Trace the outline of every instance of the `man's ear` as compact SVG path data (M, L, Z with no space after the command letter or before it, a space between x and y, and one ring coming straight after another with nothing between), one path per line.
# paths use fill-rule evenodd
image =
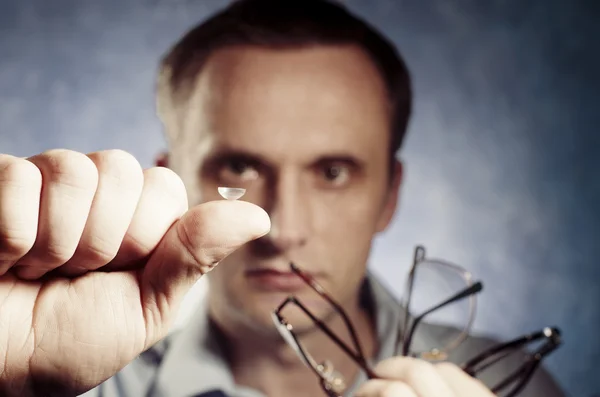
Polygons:
M399 159L394 159L392 170L391 180L389 182L388 192L386 195L381 214L377 224L377 232L382 232L388 227L396 211L400 190L403 179L403 164Z
M155 166L159 167L163 167L168 168L168 152L166 151L164 151L160 153L155 157Z

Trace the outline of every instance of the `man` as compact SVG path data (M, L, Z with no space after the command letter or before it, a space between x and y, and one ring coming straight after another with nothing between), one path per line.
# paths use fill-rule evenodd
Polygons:
M186 35L163 60L159 82L158 105L170 148L163 167L142 170L133 157L118 150L83 154L58 149L25 159L0 155L0 306L0 364L0 390L7 396L70 396L88 392L92 396L114 397L149 396L304 396L324 395L317 378L298 358L274 326L270 313L292 293L341 336L346 331L340 318L289 270L292 261L317 280L348 314L379 379L367 380L354 362L302 313L291 309L284 314L308 350L329 359L349 383L348 396L490 397L492 391L451 364L431 364L423 360L401 357L395 343L402 310L366 268L372 237L386 228L394 214L402 179L402 165L394 156L402 143L412 106L408 72L393 47L375 31L337 5L319 1L246 1L236 2ZM185 328L165 338L184 294L203 274L210 280L207 300ZM542 370L528 388L529 395L559 396L558 389ZM216 190L222 186L246 188L244 201L223 201ZM467 344L481 350L489 342L473 337ZM474 355L468 347L457 360Z

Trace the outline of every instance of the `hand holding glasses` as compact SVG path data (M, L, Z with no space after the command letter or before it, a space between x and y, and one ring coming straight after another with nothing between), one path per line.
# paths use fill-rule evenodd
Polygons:
M459 266L443 261L425 259L425 249L419 245L415 250L413 264L409 273L403 302L407 311L402 329L399 333L396 346L401 346L402 355L437 361L447 359L449 353L458 346L467 338L474 319L476 303L475 295L483 289L482 282L473 282L470 274ZM290 323L280 314L286 306L292 304L301 309L314 323L321 330L363 370L369 379L378 379L364 354L355 329L347 315L339 304L309 275L292 263L291 270L303 280L340 315L351 337L353 349L344 342L322 321L313 314L298 298L291 296L284 300L272 314L273 321L283 338L296 352L301 360L316 374L325 393L331 397L340 397L347 388L346 381L328 360L317 361L303 346ZM525 347L536 342L541 342L541 346L529 353L525 354L522 363L501 381L490 388L492 392L504 397L514 397L523 389L543 359L560 345L560 331L556 328L545 328L540 331L520 337L508 342L493 346L460 366L467 374L476 377L509 357L514 353L522 352ZM464 326L443 328L453 331L445 334L441 337L439 345L423 351L411 351L411 343L418 327L426 316L433 323L445 310L447 317L458 317ZM447 291L453 291L447 298L427 303L419 315L412 317L417 296L418 285L423 285L424 280L428 280L428 274L442 278ZM430 297L435 294L427 293L424 297ZM422 304L426 299L420 299Z

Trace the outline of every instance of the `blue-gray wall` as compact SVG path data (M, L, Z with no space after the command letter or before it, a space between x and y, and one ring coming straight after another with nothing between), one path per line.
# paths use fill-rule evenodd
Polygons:
M548 360L549 368L573 397L589 396L600 391L598 371L600 327L600 218L599 139L596 130L600 122L598 103L599 28L594 26L600 15L594 2L554 1L476 1L456 0L416 1L379 1L353 0L347 4L392 37L405 56L415 80L416 110L403 154L407 175L397 219L387 234L377 239L372 266L399 294L414 244L425 243L430 254L462 264L485 282L485 292L480 296L476 330L506 339L554 323L563 329L565 345ZM88 151L117 147L133 152L145 166L150 166L155 153L165 146L154 112L153 85L157 58L181 33L228 1L188 0L0 0L0 151L24 157L56 146Z

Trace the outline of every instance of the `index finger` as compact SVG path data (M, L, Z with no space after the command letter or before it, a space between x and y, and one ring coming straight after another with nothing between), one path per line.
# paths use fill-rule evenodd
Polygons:
M9 268L30 250L36 240L42 181L41 172L34 164L24 159L9 155L0 153L0 277L4 274Z

